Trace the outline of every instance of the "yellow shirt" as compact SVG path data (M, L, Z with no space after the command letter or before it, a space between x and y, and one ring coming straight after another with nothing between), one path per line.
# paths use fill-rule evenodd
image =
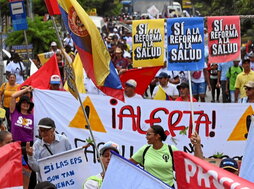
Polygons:
M12 86L7 82L8 83L4 83L1 85L0 92L2 93L3 99L3 106L7 108L11 107L10 106L11 95L17 91L18 91L19 84L16 84Z
M235 88L239 88L240 90L240 98L246 97L246 92L244 86L248 81L254 81L254 71L250 71L247 75L245 72L241 72L240 75L239 73L236 79Z

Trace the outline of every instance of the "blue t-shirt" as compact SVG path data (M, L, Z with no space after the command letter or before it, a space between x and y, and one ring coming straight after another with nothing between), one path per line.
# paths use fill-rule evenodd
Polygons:
M226 75L230 67L233 66L233 62L231 60L230 62L220 63L218 63L218 71L222 72L221 73L221 77L220 80L222 81L226 81L227 79Z

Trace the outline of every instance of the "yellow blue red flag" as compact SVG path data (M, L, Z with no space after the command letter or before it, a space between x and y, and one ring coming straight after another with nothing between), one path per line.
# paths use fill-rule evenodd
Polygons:
M160 84L158 90L153 99L156 100L171 100L170 96L168 95L167 94L165 91L161 86Z
M70 34L74 42L75 46L78 51L84 68L88 76L99 89L107 95L114 97L121 100L124 100L123 92L121 83L117 73L112 62L110 56L98 30L94 23L83 9L76 0L58 0L59 5L63 21L64 21L66 28Z

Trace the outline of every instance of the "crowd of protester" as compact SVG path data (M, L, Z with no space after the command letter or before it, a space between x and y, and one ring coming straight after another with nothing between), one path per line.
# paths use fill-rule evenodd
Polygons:
M207 93L211 92L212 99L211 102L221 102L225 103L234 102L246 103L254 102L254 61L254 54L251 48L246 48L244 56L231 62L205 64L204 69L193 72L192 71L189 78L187 71L169 71L166 67L161 69L156 75L149 85L145 94L137 94L135 90L138 84L135 80L131 78L125 83L124 92L126 98L151 99L155 98L156 94L161 86L169 98L166 100L177 101L191 101L190 94L190 87L192 87L193 102L205 102ZM19 84L23 83L25 68L19 55L14 52L6 68L7 82L3 83L0 88L1 106L6 112L6 127L1 127L3 131L0 132L0 144L4 145L12 141L21 141L22 150L24 159L34 172L39 173L37 160L72 148L67 138L55 133L55 121L49 118L43 118L35 127L33 119L34 115L32 93L33 88L29 85L19 89ZM109 52L112 61L119 75L124 73L126 70L133 69L132 54L132 32L119 26L110 19L105 19L106 25L103 29L101 35ZM159 171L149 167L149 163L158 161L157 158L153 159L154 150L160 149L163 153L168 151L168 146L162 142L166 140L165 133L161 126L153 126L147 132L146 136L149 144L154 147L147 151L147 158L145 162L142 156L147 145L144 146L129 159L136 164L140 164L144 166L146 170L172 186L173 184L173 174L172 161L168 164L163 165L157 162ZM56 54L57 58L60 75L52 75L50 79L49 89L54 90L62 90L61 82L66 82L65 67L65 60L63 55L56 42L50 43L50 51ZM105 167L106 168L110 158L109 150L112 149L119 153L118 148L111 143L108 143L100 150L100 154ZM66 51L73 61L74 60L76 51L73 42L68 32L63 42ZM90 185L100 186L105 173L100 173L94 182L95 177L91 177L84 183L84 188L89 188ZM86 89L88 94L103 94L95 87L91 87L93 84L89 78L85 75ZM192 142L197 149L195 156L202 157L202 153L200 150L200 139L197 135L193 135ZM33 131L38 126L39 134L39 139L34 141ZM31 178L31 186L34 187L36 183ZM170 167L167 171L162 167ZM162 175L168 175L164 178L160 178ZM42 181L39 174L38 180ZM191 86L189 86L189 80L191 80ZM171 147L173 151L178 149ZM40 68L40 63L37 68Z

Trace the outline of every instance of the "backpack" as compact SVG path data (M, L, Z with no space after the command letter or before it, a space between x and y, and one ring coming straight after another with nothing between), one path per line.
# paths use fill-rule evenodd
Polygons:
M231 67L233 66L231 66L228 71L228 72L230 75L231 77ZM241 71L243 71L243 68L240 66Z
M174 162L173 151L171 145L168 145L168 147L172 160L172 167L175 172L174 164ZM145 160L145 156L148 150L151 146L147 146L144 150L142 157L143 157L143 163L142 161L144 167Z

